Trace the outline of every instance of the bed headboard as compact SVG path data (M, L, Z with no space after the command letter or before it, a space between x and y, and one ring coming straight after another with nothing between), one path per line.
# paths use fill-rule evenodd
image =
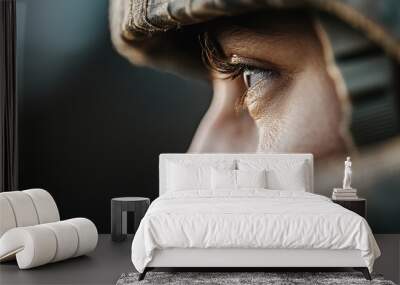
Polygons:
M307 165L307 170L305 174L308 181L308 185L306 191L313 193L314 189L313 164L313 154L244 154L246 153L236 154L219 153L211 154L198 154L181 153L177 154L160 154L159 159L159 195L160 195L166 192L167 181L167 165L168 161L180 161L185 160L191 161L202 160L200 161L208 160L212 161L229 160L235 161L236 166L236 161L240 161L241 159L250 160L248 159L261 160L259 159L266 160L272 164L278 161L287 163L303 161Z

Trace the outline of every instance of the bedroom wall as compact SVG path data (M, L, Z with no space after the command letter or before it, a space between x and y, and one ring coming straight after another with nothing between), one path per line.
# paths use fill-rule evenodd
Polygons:
M82 216L93 220L101 232L110 232L110 198L121 196L145 196L154 199L158 192L158 154L162 152L186 152L197 125L210 99L210 89L203 83L186 81L171 75L162 74L151 70L133 67L113 50L110 42L107 18L108 0L48 0L18 1L18 82L20 158L19 188L41 187L50 191L57 202L62 218Z
M203 83L184 80L171 75L132 66L112 49L108 28L108 0L17 0L18 56L19 145L19 189L39 187L49 190L57 201L62 218L82 216L92 219L96 224L100 232L110 232L110 198L120 196L145 196L154 199L158 192L158 154L165 152L186 152L196 128L210 101L211 95L210 87ZM400 233L400 190L400 175L376 183L373 191L359 190L368 200L368 219L375 233ZM331 187L340 184L342 168L330 187L317 190L321 194L330 195Z

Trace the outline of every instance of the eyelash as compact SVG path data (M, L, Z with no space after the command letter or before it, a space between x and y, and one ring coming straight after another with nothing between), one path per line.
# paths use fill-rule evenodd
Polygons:
M256 72L259 74L263 74L266 78L270 79L274 79L280 76L280 72L278 70L270 68L266 69L257 67L243 63L237 64L226 63L222 64L219 62L212 67L219 72L227 75L226 79L234 79L240 76L243 76L244 81L245 80L244 76L246 72ZM245 82L248 89L252 86L248 86L246 82Z
M263 69L243 63L237 63L233 64L227 61L225 56L223 54L212 41L207 33L200 36L200 43L202 47L202 59L206 66L209 70L213 70L226 75L225 79L234 79L240 76L244 79L243 74L247 71L259 71L262 73L267 74L266 78L273 78L281 73L273 69ZM245 82L247 89L245 93L238 99L235 105L235 109L238 113L245 108L245 100L250 89Z
M246 72L257 72L264 75L268 80L272 80L280 76L280 72L276 70L272 69L265 69L241 63L239 64L228 64L223 66L219 66L218 71L227 74L227 79L234 79L238 77L238 76L242 76L246 86L246 90L238 100L235 105L235 110L238 112L246 108L245 104L245 100L249 91L253 87L264 79L257 80L254 85L250 86L246 80L245 75Z
M199 35L199 40L202 50L201 57L202 55L202 60L208 69L227 75L226 79L234 79L239 76L243 76L244 72L253 71L261 71L260 73L266 74L267 79L271 79L281 75L278 68L267 69L263 69L258 67L252 66L243 62L239 62L234 64L228 61L227 62L227 57L224 53L214 35L208 32L204 32ZM244 98L239 101L244 101L247 92L242 96Z

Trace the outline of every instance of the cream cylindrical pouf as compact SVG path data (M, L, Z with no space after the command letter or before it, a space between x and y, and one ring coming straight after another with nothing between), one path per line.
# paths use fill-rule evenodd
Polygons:
M64 221L57 222L45 224L41 226L47 227L53 231L56 237L57 243L57 248L56 253L54 257L50 262L55 262L73 257L78 249L79 239L78 234L74 227L71 224Z
M51 262L56 254L57 248L57 241L54 232L50 229L41 225L35 225L37 226L22 227L14 228L6 232L0 239L0 260L6 260L15 255L16 255L17 262L20 269L26 269L39 266Z
M1 192L0 195L0 237L6 232L10 229L17 227L15 217L10 203L7 198L1 195Z
M63 221L69 223L74 226L77 231L79 240L79 245L74 257L82 255L92 251L96 248L98 240L98 234L97 229L93 222L85 218L75 218Z
M22 227L35 225L39 223L37 213L34 205L32 200L29 195L21 191L11 191L9 192L2 192L1 195L6 198L9 202L13 211L15 218L16 224L18 227Z
M9 260L16 256L17 262L20 269L26 269L46 264L46 263L55 262L86 254L95 249L98 241L98 235L96 227L90 220L83 218L74 218L74 219L26 227L19 227L8 230L0 239L0 261Z
M22 191L22 192L28 195L32 200L34 205L39 219L38 223L41 224L55 222L60 220L60 218L57 206L53 198L50 193L45 190L41 189L30 189Z

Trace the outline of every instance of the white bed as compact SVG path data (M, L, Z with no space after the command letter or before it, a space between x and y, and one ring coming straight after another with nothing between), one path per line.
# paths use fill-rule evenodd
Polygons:
M132 261L137 270L142 273L140 280L148 269L156 267L342 267L360 268L368 279L375 260L381 254L366 220L356 214L332 202L327 198L313 193L313 158L311 154L161 154L160 159L160 197L153 202L142 221L135 235L132 246ZM255 188L260 179L253 177L259 177L265 169L266 186ZM220 185L229 185L228 177L230 173L234 173L235 188ZM240 183L246 187L237 188Z

